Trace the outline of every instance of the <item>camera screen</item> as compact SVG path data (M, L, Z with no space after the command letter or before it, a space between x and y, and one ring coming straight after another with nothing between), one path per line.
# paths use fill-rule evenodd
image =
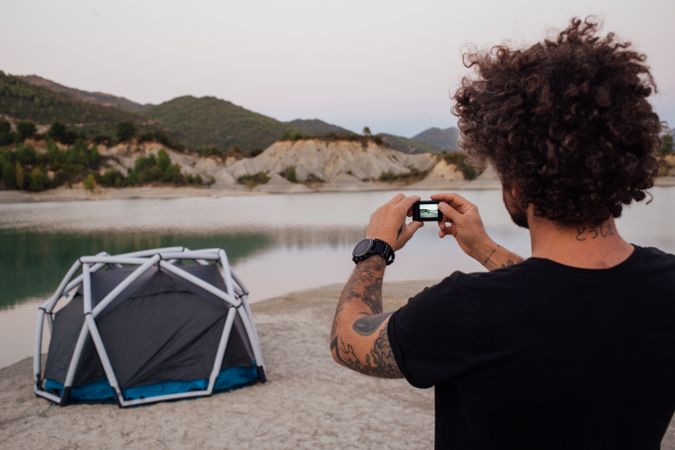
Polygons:
M421 219L437 219L439 216L438 208L438 204L420 204L419 210L419 214Z

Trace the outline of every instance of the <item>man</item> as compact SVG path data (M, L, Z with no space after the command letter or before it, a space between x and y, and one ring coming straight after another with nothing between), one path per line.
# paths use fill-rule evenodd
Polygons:
M599 37L596 23L574 19L558 37L520 51L498 46L489 53L467 54L467 65L477 68L478 78L464 81L455 96L463 146L471 155L493 164L501 179L505 206L516 224L530 229L532 256L525 260L492 241L485 231L477 207L458 194L434 194L444 218L440 224L439 237L453 236L461 248L490 271L478 273L455 272L436 285L423 290L395 313L383 313L381 289L385 267L423 224L405 222L416 196L397 195L373 213L364 239L354 250L355 269L340 297L331 334L331 352L336 362L367 375L405 379L415 387L435 387L436 447L454 449L658 449L675 407L675 255L625 242L615 224L624 204L645 199L645 189L652 187L657 165L653 153L659 143L660 122L646 99L655 88L643 56L610 35Z

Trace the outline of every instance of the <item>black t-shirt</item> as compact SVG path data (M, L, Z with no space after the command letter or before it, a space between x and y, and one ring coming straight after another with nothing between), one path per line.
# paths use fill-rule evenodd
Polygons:
M515 449L519 450L574 449L657 449L675 409L675 256L653 248L636 246L628 259L609 269L582 269L563 265L547 259L532 257L522 263L490 272L464 274L457 271L438 284L423 290L390 317L388 333L398 366L409 383L418 388L435 387L436 449Z

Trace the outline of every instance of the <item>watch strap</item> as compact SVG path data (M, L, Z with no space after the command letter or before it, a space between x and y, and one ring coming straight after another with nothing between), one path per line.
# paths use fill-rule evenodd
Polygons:
M352 260L356 263L363 261L374 255L377 255L381 257L385 260L386 265L389 265L393 263L395 259L395 253L392 247L385 241L378 239L372 239L373 244L369 251L364 254L360 256L353 256Z

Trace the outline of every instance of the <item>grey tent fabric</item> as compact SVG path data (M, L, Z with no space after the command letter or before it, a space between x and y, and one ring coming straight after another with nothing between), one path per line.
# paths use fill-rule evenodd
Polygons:
M191 252L186 249L171 248L150 250L111 257L107 255L80 258L66 276L54 295L42 305L39 311L35 358L35 393L60 404L76 401L116 401L122 406L209 394L265 380L263 359L251 313L246 288L232 275L224 250L214 249ZM41 370L40 349L44 321L49 321L52 330L44 371ZM60 302L66 303L57 312L56 305ZM73 277L81 265L82 275Z

